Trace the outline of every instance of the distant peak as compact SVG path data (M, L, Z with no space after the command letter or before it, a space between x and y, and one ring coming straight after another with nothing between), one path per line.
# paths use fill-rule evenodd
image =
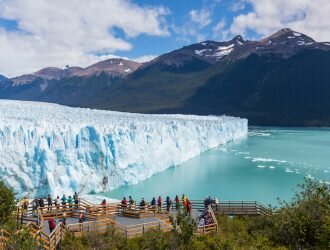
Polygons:
M235 36L232 40L235 41L244 41L243 37L240 35Z

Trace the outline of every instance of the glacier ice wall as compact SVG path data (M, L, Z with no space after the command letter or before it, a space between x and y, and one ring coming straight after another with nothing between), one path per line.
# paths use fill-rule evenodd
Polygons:
M30 196L50 193L54 195L77 191L81 193L96 192L108 190L127 184L134 184L172 166L177 165L209 149L247 135L247 120L243 119L223 116L151 115L135 114L67 107L55 104L0 100L0 177L13 188L20 196L26 194ZM105 186L103 182L107 177L108 182Z

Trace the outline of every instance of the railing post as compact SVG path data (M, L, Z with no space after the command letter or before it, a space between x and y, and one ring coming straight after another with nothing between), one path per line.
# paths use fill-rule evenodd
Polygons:
M143 222L143 235L145 232L145 224Z

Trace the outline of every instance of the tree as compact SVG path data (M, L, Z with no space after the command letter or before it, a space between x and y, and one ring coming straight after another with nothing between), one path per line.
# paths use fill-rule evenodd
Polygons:
M292 248L298 249L307 248L315 248L326 249L329 247L330 237L330 191L329 186L322 182L306 178L304 183L297 186L301 189L294 196L290 202L280 201L281 207L273 217L273 232L271 237L276 241Z
M29 227L23 227L22 229L13 234L12 235L10 239L9 244L7 247L9 249L17 249L32 250L36 250L41 249L40 243L38 241L32 234L32 233Z
M13 213L16 209L16 203L14 194L12 189L6 186L4 182L1 179L0 182L0 227L4 227L4 225L10 221L11 218L12 220Z

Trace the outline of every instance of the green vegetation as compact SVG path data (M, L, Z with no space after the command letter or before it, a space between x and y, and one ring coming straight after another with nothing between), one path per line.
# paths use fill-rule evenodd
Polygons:
M118 233L112 225L104 235L90 234L80 238L76 238L71 234L67 233L65 238L61 245L62 249L74 250L85 249L204 249L308 249L330 249L330 187L324 183L314 180L306 179L304 183L299 185L299 189L295 194L291 201L280 201L280 208L273 208L272 216L238 217L231 218L223 215L217 215L220 230L213 234L197 236L193 233L196 228L196 222L184 212L179 212L177 217L170 220L175 227L173 231L165 233L159 230L150 230L140 237L128 239L122 234ZM24 228L11 236L8 249L36 249L40 248L36 239L32 237L28 228ZM14 210L13 192L0 181L1 192L0 199L4 201L0 216L3 220L4 225L13 220L7 210ZM9 203L5 203L6 199Z
M64 249L279 249L330 249L330 191L329 186L314 180L306 179L304 183L299 186L299 190L290 202L280 201L281 206L277 209L273 208L274 212L272 216L242 217L236 217L232 218L222 215L217 216L220 228L218 232L213 234L197 236L192 234L193 230L196 226L195 222L186 214L180 213L176 221L172 219L173 224L178 225L177 230L168 233L164 233L158 230L153 230L149 231L142 236L132 239L127 239L121 235L116 233L114 229L108 231L107 235L87 235L83 238L77 239L72 236L66 237L63 245Z
M0 179L0 227L3 228L11 228L13 223L12 223L14 218L13 217L14 211L16 211L16 203L14 194L12 189L6 186L4 182Z

